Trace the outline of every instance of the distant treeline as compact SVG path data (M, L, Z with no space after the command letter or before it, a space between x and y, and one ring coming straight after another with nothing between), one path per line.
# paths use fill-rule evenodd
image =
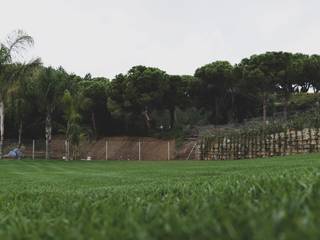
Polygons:
M320 55L293 54L286 52L268 52L243 59L240 63L233 65L226 61L217 61L198 68L193 76L185 75L170 75L157 68L142 66L136 66L132 68L125 74L120 74L111 80L101 77L96 78L88 74L83 78L76 75L67 73L62 67L55 69L51 67L45 67L37 60L26 64L13 62L12 57L13 53L32 43L32 38L19 30L16 34L16 40L8 44L1 44L0 53L0 120L4 118L4 132L7 137L46 138L50 140L52 134L65 134L76 142L84 135L94 138L107 135L149 135L167 131L173 131L176 126L176 110L198 116L188 116L195 119L204 118L206 123L219 124L242 121L246 118L261 116L265 120L270 112L280 107L284 118L287 118L292 97L304 93L317 93L320 89ZM312 107L318 101L315 97Z

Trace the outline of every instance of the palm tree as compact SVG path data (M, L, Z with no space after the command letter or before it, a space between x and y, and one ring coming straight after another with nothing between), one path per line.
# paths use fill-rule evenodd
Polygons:
M26 69L32 66L40 64L40 60L37 59L28 63L18 64L14 64L14 59L20 55L22 51L29 47L33 46L34 42L32 37L21 30L18 30L9 35L5 43L0 43L0 160L3 154L4 132L5 103L5 101L8 92L12 86L17 80L23 73Z
M26 64L20 67L21 70L19 75L15 82L11 86L7 93L7 99L6 104L10 106L7 107L15 110L13 111L18 130L18 145L21 146L22 142L22 135L24 123L24 119L25 119L32 108L33 104L34 104L33 100L35 95L34 88L32 83L32 79L37 72L36 70L40 63L35 61L32 63Z
M80 112L88 109L92 106L92 102L90 98L85 97L81 91L76 93L72 95L68 90L66 90L62 99L64 107L65 118L67 122L66 131L66 136L69 144L71 142L72 152L72 158L73 160L77 159L79 152L79 146L81 138L85 135L85 129L81 127L80 123L81 119L81 115ZM67 159L69 160L70 156L67 153Z
M50 145L52 137L52 121L53 123L52 117L57 107L61 102L62 97L64 92L66 88L67 80L65 73L58 69L58 70L51 67L47 67L49 68L44 68L40 69L39 73L36 80L36 97L39 104L39 108L43 112L45 112L45 130L46 152L46 159L50 159Z

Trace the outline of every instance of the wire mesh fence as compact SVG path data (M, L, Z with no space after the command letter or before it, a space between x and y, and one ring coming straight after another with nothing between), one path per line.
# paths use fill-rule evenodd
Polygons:
M43 159L45 158L46 150L46 145L44 140L38 140L26 139L22 141L21 142L20 144L18 140L10 139L9 140L5 140L3 144L3 154L5 155L9 153L11 151L18 148L21 149L22 155L23 158L38 159ZM56 157L57 157L56 154L51 154Z
M16 140L12 139L4 141L3 148L3 153L6 154L17 148L21 149L23 158L34 159L46 159L46 151L49 151L49 159L60 159L71 160L75 159L88 160L171 160L175 159L175 140L163 140L148 138L135 138L123 137L115 138L106 138L95 141L82 141L79 146L72 146L69 142L62 138L52 139L47 150L45 140L39 140L25 139L20 143Z

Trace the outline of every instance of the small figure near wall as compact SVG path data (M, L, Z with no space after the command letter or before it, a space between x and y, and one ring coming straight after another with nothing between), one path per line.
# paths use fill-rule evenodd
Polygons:
M9 154L4 155L4 158L17 159L21 159L22 156L23 158L23 153L24 147L17 147L19 148L15 148L8 153Z

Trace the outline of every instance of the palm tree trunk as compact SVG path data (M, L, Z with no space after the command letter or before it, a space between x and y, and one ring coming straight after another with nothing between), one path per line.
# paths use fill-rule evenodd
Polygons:
M91 114L92 125L94 137L96 138L97 137L97 133L96 122L94 111L92 111Z
M51 139L52 129L51 116L51 112L48 108L47 112L45 126L45 133L46 149L46 159L47 161L50 157L50 147Z
M4 136L4 103L1 99L0 102L0 159L2 159L3 153Z
M145 118L145 122L148 129L151 129L151 124L150 123L151 119L149 115L148 109L146 107L146 109L143 113L143 114Z

